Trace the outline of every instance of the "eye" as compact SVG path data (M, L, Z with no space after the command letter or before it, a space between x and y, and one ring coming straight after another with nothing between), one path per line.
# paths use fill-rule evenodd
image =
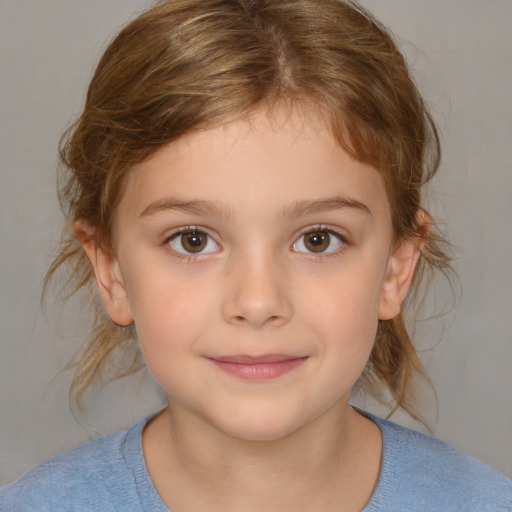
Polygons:
M331 253L343 247L346 243L342 236L328 229L316 228L302 234L300 238L293 244L293 250L298 252L315 253Z
M174 233L167 242L173 250L181 254L204 254L219 251L219 245L204 231L197 229L186 229Z

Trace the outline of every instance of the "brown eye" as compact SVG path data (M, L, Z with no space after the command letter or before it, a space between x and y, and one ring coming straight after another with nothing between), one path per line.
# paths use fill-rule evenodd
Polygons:
M313 252L323 252L329 247L330 241L330 236L328 232L324 231L318 231L314 232L309 232L304 235L304 244L309 251Z
M204 233L193 231L181 235L181 244L184 249L188 252L193 253L201 252L206 246L207 242L207 237Z
M330 230L324 229L316 229L305 233L294 243L293 250L298 252L313 253L328 253L333 252L341 248L345 242L341 236Z
M200 230L188 230L179 232L172 236L168 243L177 252L183 254L202 254L217 251L219 247L208 234Z

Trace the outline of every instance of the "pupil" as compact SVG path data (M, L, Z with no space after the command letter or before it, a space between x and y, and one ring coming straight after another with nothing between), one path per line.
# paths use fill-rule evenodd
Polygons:
M201 242L200 237L194 234L195 235L190 235L188 242L190 245L197 246L201 244Z
M313 234L315 235L311 235L310 242L314 245L321 245L323 242L325 238L325 236L320 234Z

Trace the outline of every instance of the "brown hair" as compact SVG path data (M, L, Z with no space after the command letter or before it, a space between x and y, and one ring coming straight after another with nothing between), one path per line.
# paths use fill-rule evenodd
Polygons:
M110 44L100 61L90 85L83 113L61 141L62 176L59 196L68 221L60 253L49 270L47 281L62 264L70 265L71 294L94 281L92 267L71 229L75 220L84 219L96 229L97 242L109 251L112 217L121 195L124 176L135 163L140 163L165 144L195 130L208 128L240 117L263 105L270 108L275 101L317 108L324 116L341 146L359 160L375 167L384 175L392 211L392 220L397 241L418 235L416 221L418 212L422 211L421 188L436 172L440 157L438 136L433 122L411 78L406 62L387 30L356 2L336 0L170 0L161 2L129 23ZM383 382L391 394L396 405L414 415L411 380L416 373L426 376L401 316L380 323L375 344L363 380L376 395ZM131 341L132 330L116 326L102 311L98 299L94 297L95 319L89 338L76 359L77 370L72 386L78 399L115 354L114 348L126 347L133 357L122 373L130 373L139 363L138 348ZM442 248L443 239L432 231L428 236L413 286L417 291L425 271L449 270L449 262Z

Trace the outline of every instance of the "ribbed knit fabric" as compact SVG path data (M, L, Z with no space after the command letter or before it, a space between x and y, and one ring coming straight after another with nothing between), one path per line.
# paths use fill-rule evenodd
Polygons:
M141 433L147 418L126 431L102 437L41 464L11 484L0 489L0 512L120 512L169 512L156 491L147 472L142 451ZM371 499L362 512L512 512L512 481L491 468L438 440L364 413L378 424L382 432L384 445L380 477Z
M363 512L401 511L422 512L512 512L512 481L492 468L439 440L367 414L373 420L379 425L383 436L383 453L379 481L369 502Z

